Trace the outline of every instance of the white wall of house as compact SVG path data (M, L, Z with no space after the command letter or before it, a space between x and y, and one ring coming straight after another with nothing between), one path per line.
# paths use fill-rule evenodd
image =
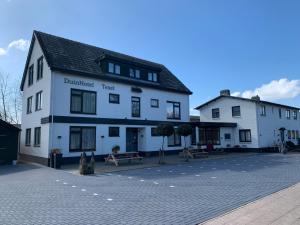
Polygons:
M24 88L22 100L22 122L21 129L22 129L20 141L20 153L31 155L43 157L48 157L49 141L49 124L45 124L41 125L41 118L49 116L50 112L50 100L51 78L51 71L44 57L43 62L43 78L37 81L37 61L43 54L40 46L36 38L33 48L31 57L29 62L29 66L34 64L34 69L33 84L30 86L28 86L28 70L27 73ZM40 147L34 146L34 127L41 127L41 142ZM42 109L38 111L35 110L36 94L42 90ZM31 128L31 146L25 146L25 141L26 129ZM31 96L33 97L32 104L32 113L27 114L27 98Z
M238 99L224 98L220 98L204 107L200 111L200 117L201 122L224 122L237 123L237 127L230 132L232 132L231 139L232 137L231 145L239 145L246 148L258 148L259 144L258 143L258 130L256 121L257 121L256 107L253 103ZM251 143L247 143L239 142L239 129L251 129ZM232 117L232 106L240 106L241 110L241 117ZM217 119L212 118L212 109L219 108L220 110L220 118L215 118ZM221 128L220 131L221 135L220 136L224 138L224 134L231 128ZM222 147L226 146L227 140L224 144L221 138Z

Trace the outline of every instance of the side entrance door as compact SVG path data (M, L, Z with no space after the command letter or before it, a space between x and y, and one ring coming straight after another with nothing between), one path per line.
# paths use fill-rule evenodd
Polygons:
M138 128L126 128L126 152L137 152L138 150Z

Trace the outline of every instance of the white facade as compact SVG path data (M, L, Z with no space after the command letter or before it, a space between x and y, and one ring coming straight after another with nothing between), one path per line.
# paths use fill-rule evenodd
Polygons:
M80 151L74 152L70 150L70 127L95 127L96 131L96 138L95 155L103 155L111 153L113 145L120 145L120 152L126 152L126 136L127 128L137 128L138 132L137 137L138 147L138 151L148 152L157 151L161 148L162 137L151 136L151 128L156 127L156 123L169 122L175 122L177 123L189 121L189 94L175 92L155 89L150 87L138 87L143 91L139 93L132 90L133 85L120 83L116 81L107 81L54 71L51 71L44 56L43 77L37 81L37 60L44 54L37 39L36 39L33 46L31 56L29 60L29 65L34 64L34 77L32 86L28 86L28 71L25 78L25 82L23 88L23 99L21 145L20 150L21 154L29 155L48 159L51 149L59 148L62 152L64 157L78 157L81 153ZM96 114L83 114L71 113L71 89L91 91L96 92ZM167 119L167 101L180 102L180 119ZM132 116L131 97L140 97L140 116L137 118ZM42 90L42 110L35 111L36 94ZM35 145L34 129L41 126L41 140L39 144ZM109 127L119 127L119 137L109 137ZM109 102L109 94L119 94L119 104L113 104ZM181 144L176 146L168 146L167 140L165 143L165 150L174 150L181 149L184 144L183 138ZM27 114L27 99L32 95L32 112ZM31 142L26 144L26 129L31 129ZM159 103L159 108L151 107L151 99L158 99ZM65 121L56 121L55 118L66 119ZM122 121L122 123L114 122L115 119ZM72 119L77 122L67 122ZM86 117L89 121L83 121ZM105 119L102 124L101 119Z
M257 148L272 148L277 145L278 145L281 140L280 128L285 128L284 135L284 141L291 141L297 144L299 136L300 128L299 110L296 108L263 101L257 101L229 96L220 96L199 107L201 122L225 122L236 123L238 127L232 128L220 128L220 147L224 148L228 147ZM251 141L240 140L240 130L250 130L251 134ZM235 106L240 106L240 116L233 116L231 108ZM212 111L214 109L219 109L219 116L213 116L218 118L213 118ZM225 139L225 133L230 134L231 138L226 140ZM286 118L286 111L290 110L290 118ZM279 111L281 109L281 116L280 118ZM262 113L262 108L264 109L265 113Z

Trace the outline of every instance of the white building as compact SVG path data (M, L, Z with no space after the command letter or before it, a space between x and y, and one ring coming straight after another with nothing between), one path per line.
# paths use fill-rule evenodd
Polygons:
M47 164L51 149L58 148L63 152L64 162L79 157L82 151L94 152L96 156L102 156L111 152L112 146L120 145L121 152L132 151L150 152L159 150L162 138L157 136L154 129L158 123L169 122L175 125L189 121L189 96L192 92L181 82L163 65L151 62L92 46L40 32L34 31L23 75L21 87L23 95L22 131L21 138L21 157ZM182 148L183 142L179 136L175 134L168 139L166 150L176 150Z
M299 108L260 100L261 99L257 96L250 99L231 96L229 90L221 91L220 96L219 96L197 107L200 113L201 122L216 122L235 123L236 126L212 130L205 130L205 128L200 128L198 141L203 145L209 143L221 148L236 148L238 147L252 149L266 149L273 148L282 141L291 141L297 144L298 142L300 129Z

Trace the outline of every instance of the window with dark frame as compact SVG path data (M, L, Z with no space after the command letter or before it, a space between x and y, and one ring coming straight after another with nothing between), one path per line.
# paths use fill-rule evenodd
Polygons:
M157 73L153 72L148 72L148 80L153 82L157 82L158 78L157 80Z
M240 130L239 131L239 141L242 142L251 142L251 130L249 129L242 129Z
M261 105L260 109L261 108L260 116L261 115L262 116L266 116L266 106L265 105Z
M212 111L212 118L217 119L215 118L220 118L220 109L218 108L213 108Z
M26 146L30 146L31 144L31 128L27 128L29 129L26 129L25 144Z
M140 98L138 97L132 97L131 101L132 105L131 103L132 107L132 117L140 117Z
M181 136L177 133L177 129L176 128L174 133L172 133L174 134L168 137L168 147L182 146L181 145Z
M119 127L109 127L109 137L119 137L120 136L119 131Z
M230 140L231 138L231 134L229 133L225 133L224 136L225 141L226 140Z
M155 137L160 136L158 132L156 127L152 127L154 128L151 128L151 136L157 136Z
M28 72L28 86L31 86L33 83L34 69L34 64L33 64L29 67Z
M38 111L42 109L42 91L41 91L37 93L36 94L36 99L35 110Z
M114 74L118 74L119 76L120 72L120 65L110 62L108 64L108 72Z
M241 115L241 113L240 106L233 106L232 109L232 117L240 117Z
M86 114L96 114L96 92L92 91L81 90L77 89L71 89L71 98L70 111L71 113Z
M109 103L118 104L120 104L120 95L118 94L114 94L110 93L109 96Z
M154 108L159 108L159 100L157 99L151 99L151 107Z
M177 102L167 101L167 119L180 119L181 117L181 115L180 102Z
M199 128L199 133L200 145L208 145L206 144L220 145L220 128Z
M291 115L290 110L288 108L286 111L286 118L289 119L290 119Z
M35 146L39 147L41 142L41 127L35 127L34 132L34 146Z
M282 118L282 112L281 108L278 109L279 117L280 118Z
M32 97L28 97L27 100L27 114L33 113L32 112L32 101L33 97L31 96Z
M129 72L130 77L138 79L140 79L140 70L131 68L130 67Z
M197 143L196 138L196 131L197 127L193 127L192 129L191 140L191 145L196 145L197 144L196 141Z
M96 149L96 127L84 127L72 126L71 125L70 130L69 150L71 152L91 151L95 151Z
M37 61L37 80L40 80L43 76L43 56L41 56Z
M297 120L297 111L294 110L293 113L293 119L296 120Z

